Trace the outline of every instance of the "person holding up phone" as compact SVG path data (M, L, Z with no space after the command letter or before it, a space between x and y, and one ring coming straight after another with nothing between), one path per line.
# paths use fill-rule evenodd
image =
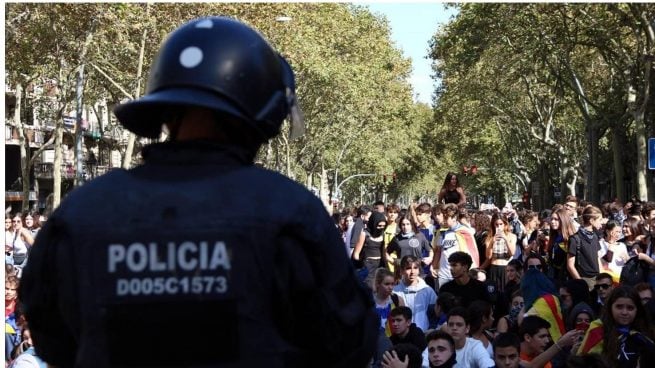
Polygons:
M510 230L508 221L502 214L497 213L492 216L490 227L485 241L486 245L486 258L484 263L480 268L485 269L488 267L489 280L496 283L500 292L504 292L504 287L506 283L506 267L516 250L517 238Z
M600 271L610 274L612 276L613 282L619 282L621 273L624 266L631 256L625 243L619 241L621 234L621 228L619 223L614 220L609 220L605 225L604 231L605 233L605 238L600 240L601 249L599 253L600 257Z

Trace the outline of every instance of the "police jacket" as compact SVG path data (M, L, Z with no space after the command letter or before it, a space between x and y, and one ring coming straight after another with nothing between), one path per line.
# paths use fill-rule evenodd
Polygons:
M157 366L214 367L365 366L374 352L379 321L370 294L357 280L332 221L318 198L285 176L251 165L245 153L236 148L201 142L181 143L170 142L151 145L143 151L144 164L131 170L116 169L71 192L41 230L24 273L18 296L24 304L37 352L48 363L62 367Z

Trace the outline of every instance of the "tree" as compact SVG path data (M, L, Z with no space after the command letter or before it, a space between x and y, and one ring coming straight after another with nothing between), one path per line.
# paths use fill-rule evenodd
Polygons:
M467 126L483 126L491 122L498 127L499 136L486 129L478 130L479 134L457 141L466 146L469 141L489 155L479 138L484 133L503 143L510 158L505 168L524 180L533 177L539 177L544 168L556 168L562 185L574 194L577 176L585 177L587 197L595 202L599 201L599 177L614 174L615 189L622 190L624 155L632 154L620 144L624 132L630 140L630 120L634 121L637 150L633 153L637 156L638 187L643 188L641 177L645 177L645 142L642 122L646 121L653 104L643 103L653 98L648 93L652 79L648 55L652 55L652 25L642 19L652 19L654 7L650 4L629 5L581 4L465 4L454 21L435 35L432 46L432 57L435 61L435 76L444 79L437 93L436 120L451 125L459 119L457 130L467 131ZM626 103L628 90L638 91L634 106ZM533 164L517 165L517 158L531 156ZM614 166L602 167L599 163L605 156ZM452 137L453 129L448 129L440 138ZM606 140L614 146L613 156L609 154ZM645 198L644 189L639 189L641 198ZM449 114L451 110L461 114Z

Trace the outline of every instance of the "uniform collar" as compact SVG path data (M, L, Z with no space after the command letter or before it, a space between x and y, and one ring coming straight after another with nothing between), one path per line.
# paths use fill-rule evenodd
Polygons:
M177 142L179 141L170 141L151 144L143 148L142 153L145 162L150 163L182 164L193 163L217 163L247 165L252 165L254 154L248 150L238 146L224 144L211 141L201 140Z

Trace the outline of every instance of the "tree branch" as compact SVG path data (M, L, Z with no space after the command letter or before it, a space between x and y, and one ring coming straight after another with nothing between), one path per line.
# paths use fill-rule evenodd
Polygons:
M88 63L92 66L113 85L123 93L126 97L130 99L134 99L132 95L128 92L101 69L96 65L93 63Z

